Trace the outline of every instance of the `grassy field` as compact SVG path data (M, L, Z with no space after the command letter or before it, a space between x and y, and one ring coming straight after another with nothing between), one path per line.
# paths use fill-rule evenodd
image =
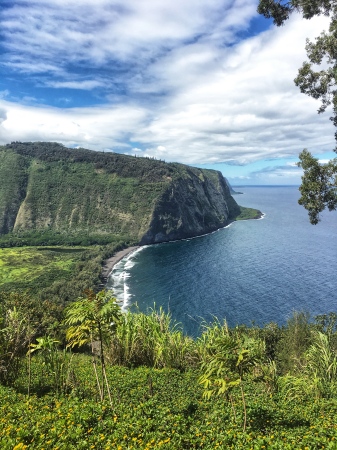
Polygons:
M57 278L68 278L76 262L78 262L86 248L82 247L76 248L54 247L23 247L19 248L0 248L0 289L6 289L7 285L11 285L16 284L21 286L25 284L29 285L42 275L53 274L53 279L55 279L55 275L58 274Z
M0 248L0 292L27 292L34 297L41 300L48 300L63 306L70 301L76 300L87 289L95 289L101 282L101 274L103 261L111 256L117 251L126 247L131 244L121 241L117 241L108 245L74 246L25 246Z
M14 283L26 281L30 282L38 277L43 273L53 270L57 270L65 276L69 274L74 265L79 259L81 255L86 249L82 247L78 248L52 247L24 247L20 248L8 248L0 249L0 287L9 283Z

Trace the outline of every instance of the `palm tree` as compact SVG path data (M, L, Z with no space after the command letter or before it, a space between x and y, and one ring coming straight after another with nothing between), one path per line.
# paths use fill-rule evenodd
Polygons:
M106 374L104 352L104 346L109 344L115 331L117 325L121 317L121 309L117 303L116 298L114 298L111 291L101 291L96 294L93 290L85 290L85 297L80 298L66 309L64 323L69 326L66 333L66 337L68 341L67 347L79 347L90 344L91 348L92 358L97 384L101 401L104 401L104 383L106 384L107 390L111 404L112 404L109 386ZM102 374L102 378L100 382L96 365L94 346L95 341L99 343L99 350Z

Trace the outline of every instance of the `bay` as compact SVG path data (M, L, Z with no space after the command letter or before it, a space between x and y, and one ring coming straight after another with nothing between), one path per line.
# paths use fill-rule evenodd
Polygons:
M263 219L235 222L227 227L202 237L144 247L116 265L108 284L123 303L125 309L136 303L139 309L144 312L155 305L170 312L174 320L182 323L185 332L191 335L198 335L203 320L210 322L214 316L221 320L225 318L230 326L253 323L261 325L271 322L284 323L294 311L308 311L313 316L337 310L336 278L337 260L337 212L323 212L320 223L314 226L309 223L307 213L298 203L299 192L296 186L247 186L236 188L244 194L235 196L236 201L244 206L260 209L265 215Z

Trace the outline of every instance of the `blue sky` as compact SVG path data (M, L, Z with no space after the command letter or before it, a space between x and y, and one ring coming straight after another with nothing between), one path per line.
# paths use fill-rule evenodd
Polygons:
M334 156L334 131L328 113L317 116L318 102L301 94L293 82L298 69L306 58L304 49L306 37L312 39L327 27L328 19L323 16L307 22L296 15L281 29L256 14L257 0L31 0L27 1L0 0L0 144L16 141L56 141L68 146L141 155L221 170L233 185L248 184L300 184L301 170L295 165L300 151L305 147L323 161Z

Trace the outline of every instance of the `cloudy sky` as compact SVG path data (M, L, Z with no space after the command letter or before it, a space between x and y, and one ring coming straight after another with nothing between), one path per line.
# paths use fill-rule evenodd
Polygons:
M258 0L0 0L0 145L14 141L54 141L69 146L147 156L221 170L233 185L252 184L299 184L301 171L295 164L302 149L307 148L322 160L334 157L334 130L327 113L317 116L318 102L301 94L292 81L305 58L305 39L317 36L328 24L326 17L305 21L296 15L280 29L256 13Z

